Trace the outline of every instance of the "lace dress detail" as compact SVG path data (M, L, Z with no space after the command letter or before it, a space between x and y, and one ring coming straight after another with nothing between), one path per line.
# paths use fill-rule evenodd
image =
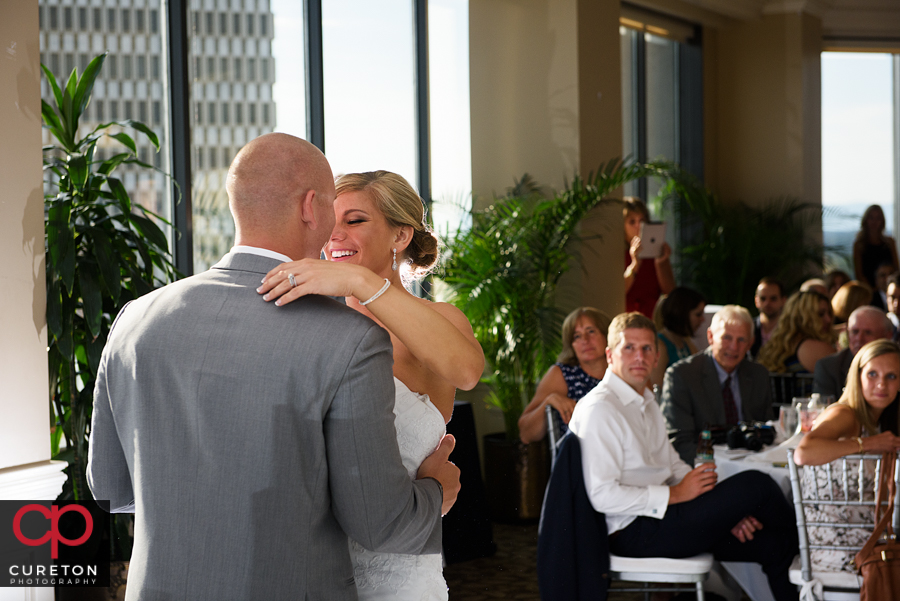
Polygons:
M448 589L442 573L442 558L440 554L412 555L371 552L350 539L349 546L354 568L354 576L360 601L396 600L403 601L447 601ZM419 466L424 459L434 451L446 431L443 417L427 396L410 391L402 382L395 378L396 396L394 411L397 436L401 457L411 479L415 478Z
M863 472L863 498L872 502L865 506L810 505L805 507L806 522L849 523L847 524L871 523L874 516L874 488L877 475L872 461L865 461ZM848 500L855 501L859 499L855 482L850 482L848 489L849 500L841 490L842 486L837 475L841 473L841 458L831 463L830 476L824 465L815 470L804 468L801 475L803 494L805 499L838 500ZM862 547L871 535L871 529L808 526L808 536L810 544L821 545L850 545ZM813 572L841 572L856 573L856 567L852 564L856 551L812 549L810 555ZM859 475L859 460L846 459L849 474Z

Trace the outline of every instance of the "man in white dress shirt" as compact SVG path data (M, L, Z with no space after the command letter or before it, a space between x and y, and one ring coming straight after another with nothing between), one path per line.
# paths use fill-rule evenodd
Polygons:
M687 557L708 551L722 561L749 561L761 563L776 601L798 599L797 589L788 581L788 569L799 548L792 510L776 483L766 474L756 471L745 471L718 484L714 464L703 464L693 469L682 461L667 437L665 421L647 383L658 358L656 330L652 322L638 312L619 315L610 324L606 354L609 368L600 384L577 403L569 427L580 440L586 491L595 510L606 515L611 553L635 557Z

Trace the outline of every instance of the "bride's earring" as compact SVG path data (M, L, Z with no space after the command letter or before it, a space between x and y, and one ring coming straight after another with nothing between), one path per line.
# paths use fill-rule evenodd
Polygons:
M391 267L392 271L396 271L398 267L397 260L397 253L396 248L392 249L393 253L393 262Z

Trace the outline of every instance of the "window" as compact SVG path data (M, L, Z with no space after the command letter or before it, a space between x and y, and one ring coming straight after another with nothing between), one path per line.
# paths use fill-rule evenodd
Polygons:
M229 77L229 59L224 57L220 59L220 70L219 75L220 79L227 80Z
M233 29L232 34L235 36L241 36L241 15L236 13L233 16Z
M84 7L78 7L78 15L79 31L86 31L88 27L88 9Z
M257 106L253 103L248 104L248 121L250 125L257 125Z
M194 111L192 120L199 125L203 125L202 112L202 107L201 103L197 102L194 105Z
M230 125L230 116L229 105L227 102L223 102L221 106L221 110L222 122L223 125Z
M122 72L122 76L123 80L131 80L133 76L133 61L131 55L126 55L121 57Z
M159 11L156 9L150 9L150 34L159 34Z
M133 100L124 100L124 116L126 120L130 120L134 118L133 109Z
M42 5L38 7L39 17L39 28L40 30L44 30L45 26L45 9Z
M159 126L162 122L162 110L161 101L154 100L152 104L152 109L153 117L152 122L153 126Z
M58 7L54 6L49 6L49 16L50 28L53 30L59 29L59 18Z
M89 58L87 53L80 53L79 56L79 68L78 66L79 73L83 73L86 69L89 63Z
M212 57L207 57L206 64L206 74L208 79L215 79L215 59Z
M234 62L234 72L233 79L237 81L241 81L243 79L242 74L242 67L243 63L240 57L235 57Z
M107 8L107 27L108 31L112 32L116 32L116 9L112 8Z
M268 19L266 15L260 15L259 19L260 31L260 35L264 37L268 36Z
M208 36L214 35L214 12L205 12L205 24L206 26L205 31Z
M63 76L67 79L75 67L74 55L71 53L66 53L64 56L64 71Z
M218 149L214 147L209 147L209 168L214 170L218 168Z
M63 8L63 15L64 27L67 31L73 29L73 8L68 6Z
M255 36L255 16L252 14L248 14L246 24L246 36Z
M61 73L60 66L60 61L58 53L52 53L50 56L50 61L49 66L50 70L59 81Z
M146 57L142 55L136 57L137 77L139 79L147 79Z
M141 122L146 124L148 120L148 111L147 102L141 99L138 103L138 120Z
M886 234L896 237L898 213L894 166L898 160L898 139L894 137L897 116L900 112L900 98L895 95L900 74L900 55L860 52L823 52L821 56L822 130L822 174L823 242L826 247L825 260L827 269L840 269L860 280L864 279L862 274L855 274L852 258L852 247L863 214L869 205L880 205L885 216ZM862 186L859 174L865 174Z
M243 105L239 102L235 104L234 108L235 122L236 125L243 125Z
M121 30L127 33L131 31L131 13L130 9L124 8L121 13Z
M264 103L262 106L262 123L267 126L271 124L270 121L270 109L268 103Z
M219 13L219 35L224 36L228 35L227 18L227 14L223 13Z
M201 70L202 58L200 57L194 57L194 67L193 77L195 80L202 79L202 68Z
M269 81L269 59L265 58L260 59L261 72L261 76L263 81Z
M96 121L101 122L105 121L104 110L104 100L92 100L91 103L94 104L95 110L95 117Z
M113 121L119 121L119 110L118 112L119 105L117 100L110 100L109 104L110 112L110 119Z
M98 8L92 8L92 25L94 30L98 32L102 30L102 9Z
M247 79L251 82L256 80L256 65L257 63L255 58L247 58Z
M151 58L151 79L155 81L160 80L160 57L157 55L153 55Z
M323 4L323 48L325 124L325 149L334 171L343 173L384 169L398 173L415 185L418 179L415 92L414 30L413 4L407 0L386 0L376 3L365 0L334 0ZM384 40L392 40L390 47L383 44ZM363 48L365 52L352 51ZM394 50L405 48L406 52Z
M146 28L145 17L145 11L142 9L134 9L135 24L135 28L137 32L144 33Z
M210 125L216 125L216 102L209 102L207 105L207 123Z
M108 78L113 79L118 79L118 57L114 55L109 55L105 62L105 66L107 73Z

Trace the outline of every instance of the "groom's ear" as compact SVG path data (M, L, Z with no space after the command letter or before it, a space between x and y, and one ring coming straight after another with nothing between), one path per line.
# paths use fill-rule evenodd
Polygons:
M309 189L302 199L300 205L300 218L309 230L316 230L318 227L318 220L315 213L316 193L314 189Z

